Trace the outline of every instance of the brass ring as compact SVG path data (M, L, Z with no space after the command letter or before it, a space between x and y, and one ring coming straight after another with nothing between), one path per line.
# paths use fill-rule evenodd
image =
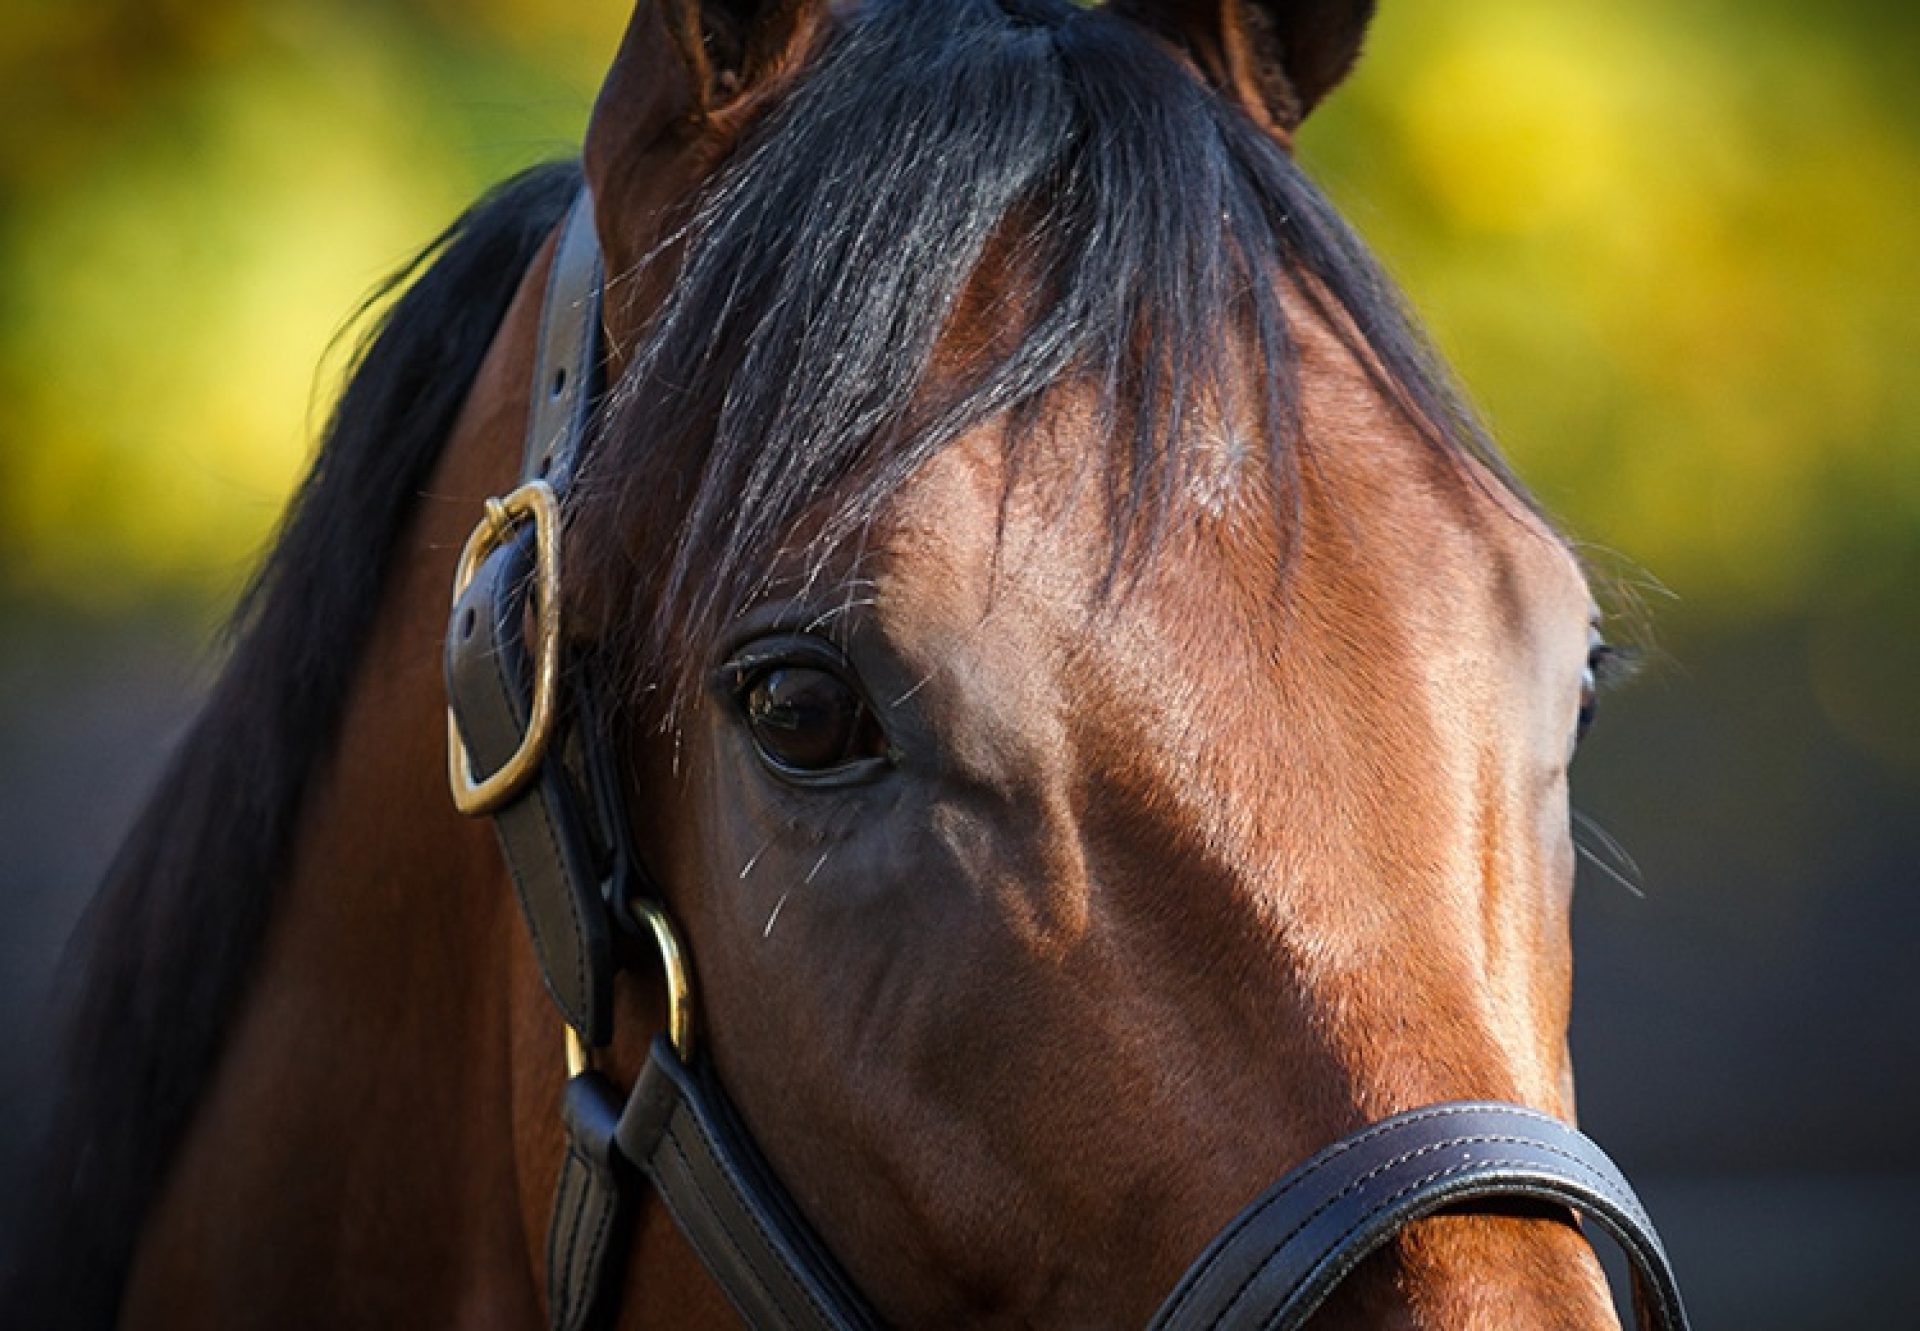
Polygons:
M634 913L648 924L660 956L668 1003L668 1039L682 1061L691 1064L695 1048L694 1011L690 966L677 932L663 906L651 900L636 898L629 903ZM570 1078L578 1076L592 1067L592 1053L578 1030L570 1023L565 1023L564 1030L567 1072Z
M637 897L630 902L631 909L650 926L660 957L668 996L668 1038L683 1062L691 1062L694 1052L694 1008L690 967L676 930L661 903Z
M591 1067L590 1052L579 1032L570 1022L565 1022L564 1028L567 1074L570 1080L579 1076Z

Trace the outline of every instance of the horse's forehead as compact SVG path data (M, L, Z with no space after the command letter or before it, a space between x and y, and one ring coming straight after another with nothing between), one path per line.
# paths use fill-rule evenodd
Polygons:
M1477 462L1438 454L1371 394L1337 381L1311 401L1308 426L1313 433L1295 502L1277 503L1246 423L1202 422L1189 442L1197 455L1165 531L1129 555L1145 564L1114 579L1112 530L1104 504L1110 488L1097 463L1111 442L1091 435L1069 410L1009 475L1007 440L997 427L978 430L930 461L894 501L871 543L881 622L889 635L934 657L1005 658L1025 676L1052 665L1081 674L1088 658L1132 656L1177 673L1234 674L1244 689L1266 684L1246 671L1254 661L1263 677L1312 636L1367 637L1366 653L1473 658L1489 665L1531 655L1583 628L1591 596L1577 560L1561 538Z
M1185 881L1219 883L1250 937L1313 937L1315 977L1365 976L1409 919L1460 956L1472 955L1486 893L1530 892L1564 856L1564 771L1576 721L1588 610L1586 585L1568 548L1491 477L1434 465L1425 444L1378 419L1350 432L1322 419L1297 506L1192 498L1136 578L1101 596L1110 548L1097 475L1083 478L1064 507L1035 468L1008 482L1001 439L985 433L938 457L901 495L876 543L874 618L904 663L913 707L937 741L936 768L1002 797L989 807L1023 811L1003 827L1006 848L1031 850L1030 864L1095 845L1104 885L1150 895L1176 868ZM1069 908L1088 887L1060 886Z

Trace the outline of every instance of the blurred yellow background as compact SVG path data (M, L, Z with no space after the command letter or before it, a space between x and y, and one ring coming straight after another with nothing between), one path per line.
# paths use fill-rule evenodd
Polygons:
M14 0L0 38L0 111L9 125L0 158L6 260L0 270L0 383L11 476L0 500L0 540L15 591L105 610L156 595L217 604L231 598L303 466L335 384L315 367L358 296L434 234L488 183L533 160L571 153L626 13L611 3L547 4L502 0L373 4L320 0Z
M1646 901L1582 881L1580 1018L1584 1103L1631 1164L1664 1172L1671 1208L1696 1207L1696 1260L1711 1268L1708 1230L1745 1246L1713 1303L1728 1326L1920 1324L1859 1270L1879 1222L1841 1230L1853 1256L1818 1265L1800 1212L1837 1210L1820 1186L1844 1176L1842 1213L1896 1214L1862 1179L1920 1173L1920 982L1907 954L1920 926L1920 88L1920 8L1905 0L1611 0L1605 5L1512 0L1386 0L1358 75L1303 132L1302 156L1403 283L1528 482L1645 607L1660 649L1650 683L1610 701L1581 772L1582 804L1639 858ZM40 801L0 800L0 877L22 914L64 922L139 792L128 776L109 811L59 803L103 789L98 770L147 773L205 673L183 665L245 580L308 456L343 357L328 346L361 294L432 236L486 185L531 162L573 152L628 8L614 0L0 0L0 598L14 639L0 655L0 781ZM60 929L46 924L8 960L35 976ZM1773 1181L1735 1206L1722 1186L1686 1192L1701 1175ZM1831 1288L1779 1284L1800 1268L1827 1272ZM146 686L145 711L108 703Z
M1717 623L1806 608L1830 618L1816 651L1843 658L1857 642L1849 618L1875 619L1883 568L1914 569L1920 517L1920 382L1907 363L1920 338L1920 160L1907 6L1858 0L1835 7L1623 0L1603 6L1459 0L1387 6L1357 78L1305 132L1303 154L1407 286L1527 478L1575 530ZM334 383L322 355L355 299L490 182L527 162L571 151L626 13L621 3L514 0L8 0L0 50L0 430L9 483L0 488L0 550L9 597L99 612L157 599L204 610L227 602L256 556L304 460ZM1920 767L1920 727L1884 727L1854 702L1832 702L1833 720L1905 766ZM1835 697L1874 684L1836 663ZM1901 669L1920 663L1903 633Z
M1307 131L1303 153L1411 290L1527 476L1577 529L1623 552L1717 616L1802 605L1920 527L1920 384L1906 363L1920 339L1919 152L1905 65L1871 22L1848 29L1830 9L1618 0L1607 7L1462 0L1388 6L1357 79ZM13 589L95 606L160 592L221 600L252 558L303 461L331 381L314 368L353 300L485 185L520 164L571 149L626 12L620 3L516 0L95 0L12 0L0 41L0 186L6 239L0 348L11 471L3 519ZM1896 6L1854 4L1840 9L1897 17Z

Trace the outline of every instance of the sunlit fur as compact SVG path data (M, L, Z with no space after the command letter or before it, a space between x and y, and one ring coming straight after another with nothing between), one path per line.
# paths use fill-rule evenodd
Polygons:
M1567 771L1591 607L1575 560L1506 479L1364 255L1235 88L1203 79L1206 3L711 1L712 42L642 2L597 107L584 163L608 260L612 395L567 539L572 638L619 664L635 833L693 952L706 1046L774 1167L883 1315L900 1326L1138 1326L1214 1231L1274 1177L1357 1124L1436 1098L1507 1097L1570 1116ZM547 1209L559 1157L560 1040L489 828L455 815L446 794L439 645L454 554L487 497L514 483L548 254L529 259L573 179L561 168L476 215L367 361L269 576L255 623L282 646L242 651L105 898L72 1130L41 1211L55 1239L32 1324L227 1325L538 1325ZM1598 1265L1565 1219L1518 1212L1426 1220L1367 1263L1324 1313L1326 1327L1609 1327ZM888 735L894 763L877 782L826 793L793 788L760 763L715 675L729 650L768 630L815 630L836 644ZM657 1204L636 1230L623 1326L723 1327L729 1312ZM628 1078L662 1011L656 979L623 979L611 1075ZM221 799L265 805L229 843Z

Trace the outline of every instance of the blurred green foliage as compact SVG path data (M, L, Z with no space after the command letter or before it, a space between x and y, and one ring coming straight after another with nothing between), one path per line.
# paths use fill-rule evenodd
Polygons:
M1892 26L1840 23L1850 7L1866 18L1883 6L1780 7L1626 2L1602 6L1476 1L1385 9L1365 68L1308 148L1338 196L1407 283L1526 476L1575 529L1622 550L1688 596L1740 616L1800 606L1863 559L1911 549L1920 530L1920 381L1908 371L1906 349L1920 343L1919 136L1910 100L1911 63L1879 63Z
M1836 624L1813 650L1838 722L1887 743L1875 698L1905 687L1920 628L1886 635L1886 609L1915 625L1907 577L1920 571L1920 381L1907 362L1920 341L1920 122L1912 89L1913 7L1863 0L1818 7L1722 0L1618 0L1602 7L1510 0L1386 3L1361 72L1304 133L1302 153L1403 281L1530 482L1579 534L1657 574L1707 624L1816 610ZM0 556L9 593L102 611L158 596L211 606L229 597L260 549L307 452L335 380L314 370L353 301L492 180L529 161L571 151L626 14L625 0L11 0L0 33L0 232Z
M571 153L626 14L614 3L543 5L526 0L90 0L8 0L0 45L0 379L0 435L8 482L0 492L0 553L10 591L108 611L156 596L215 604L230 598L256 557L302 467L337 382L340 354L315 371L357 298L431 237L488 183L533 160Z

